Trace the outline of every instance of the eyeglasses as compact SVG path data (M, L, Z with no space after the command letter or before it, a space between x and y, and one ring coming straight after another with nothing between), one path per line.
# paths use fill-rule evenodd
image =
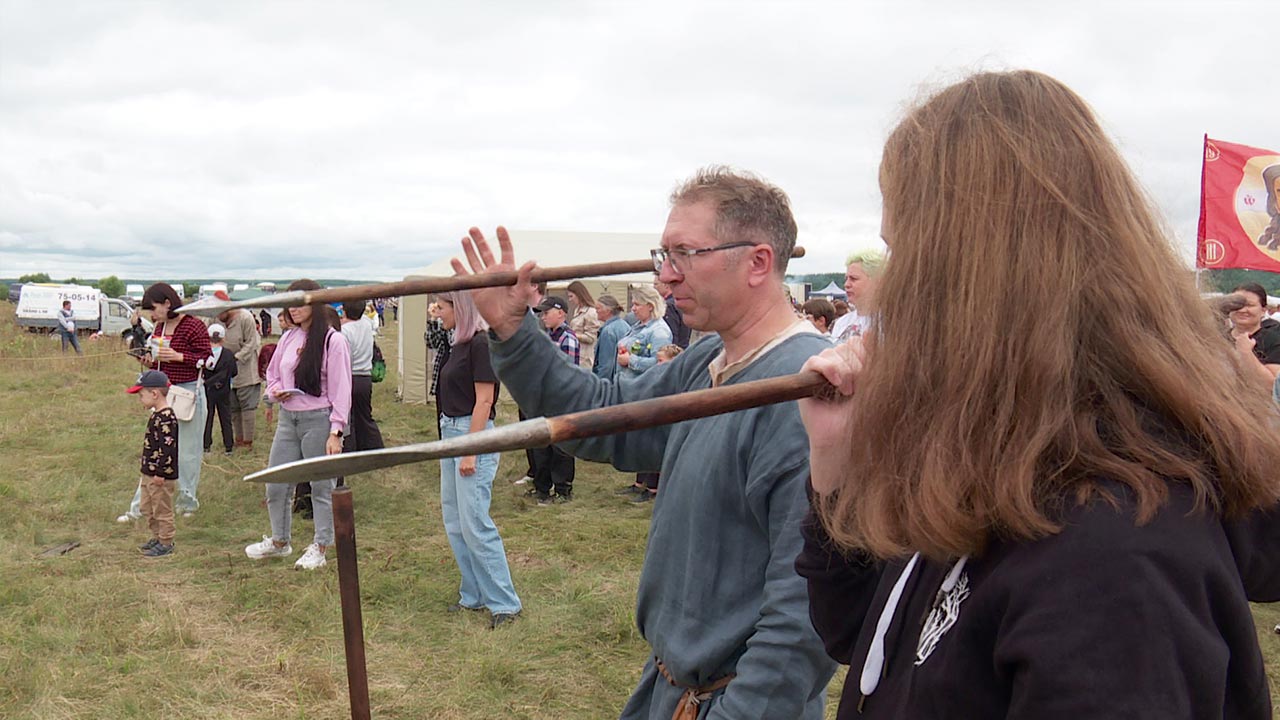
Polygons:
M727 249L755 246L757 243L742 241L728 243L707 248L693 249L678 248L669 250L661 248L650 250L655 272L661 272L664 263L670 262L672 269L679 274L684 274L692 257L699 255Z

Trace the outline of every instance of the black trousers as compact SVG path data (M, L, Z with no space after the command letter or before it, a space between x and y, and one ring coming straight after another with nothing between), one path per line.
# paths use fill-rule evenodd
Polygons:
M343 443L343 452L349 452L384 448L384 442L377 424L372 415L372 379L366 375L357 375L352 377L351 408Z
M636 483L644 486L651 491L655 491L658 489L659 481L659 473L638 473L636 477Z
M572 487L575 474L575 458L553 446L543 448L532 449L536 467L533 483L536 491L542 495L549 495L553 488L557 495L568 499L572 494Z
M528 468L525 475L536 479L538 475L538 464L539 457L538 449L526 449L525 452ZM522 410L518 408L518 418L521 422L527 419Z
M207 407L207 416L204 429L203 446L205 450L211 449L213 437L213 420L216 411L221 429L225 450L232 451L234 443L234 436L231 415L231 391L229 387L221 391L214 391L206 385Z

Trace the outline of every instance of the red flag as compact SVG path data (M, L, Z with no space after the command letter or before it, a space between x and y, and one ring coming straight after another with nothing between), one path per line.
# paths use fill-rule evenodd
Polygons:
M1238 268L1280 272L1280 153L1211 139L1205 135L1202 172L1201 203L1197 247L1197 267L1215 269Z

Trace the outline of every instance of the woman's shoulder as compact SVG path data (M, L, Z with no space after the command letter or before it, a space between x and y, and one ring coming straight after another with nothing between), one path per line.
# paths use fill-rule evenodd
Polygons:
M1086 500L1079 502L1072 496L1054 514L1062 529L1038 540L996 543L1004 548L997 553L1038 575L1036 568L1074 568L1085 575L1099 574L1121 576L1151 572L1200 575L1209 568L1230 566L1230 553L1221 519L1213 510L1198 503L1193 488L1184 482L1168 481L1165 498L1149 519L1140 518L1140 504L1137 493L1127 485L1116 480L1103 478L1094 480L1094 490Z
M192 315L185 315L180 315L176 327L189 331L194 331L207 332L207 327L203 321Z

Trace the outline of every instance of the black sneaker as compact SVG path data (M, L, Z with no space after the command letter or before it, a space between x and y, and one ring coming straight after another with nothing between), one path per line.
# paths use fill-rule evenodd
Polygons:
M143 553L145 557L152 558L160 557L169 555L174 552L174 544L164 544L157 541L157 544Z
M637 494L631 501L632 503L641 504L651 502L656 498L656 493L649 492L647 489L642 492Z
M540 506L547 506L570 503L572 499L571 496L565 495L557 495L549 496L540 497L537 504Z
M520 615L519 611L512 613L496 613L491 616L490 629L495 629L503 625L514 623Z
M644 487L632 484L618 489L614 491L614 494L621 496L625 496L638 494L640 492L648 492Z
M484 607L472 607L463 605L459 602L456 602L446 607L446 613L458 613L464 611L478 612L487 609Z
M151 549L160 543L159 539L153 537L145 543L139 546L138 549L143 552L147 551Z
M536 500L536 504L539 506L548 506L553 504L554 500L551 495L544 493L536 492L533 496Z

